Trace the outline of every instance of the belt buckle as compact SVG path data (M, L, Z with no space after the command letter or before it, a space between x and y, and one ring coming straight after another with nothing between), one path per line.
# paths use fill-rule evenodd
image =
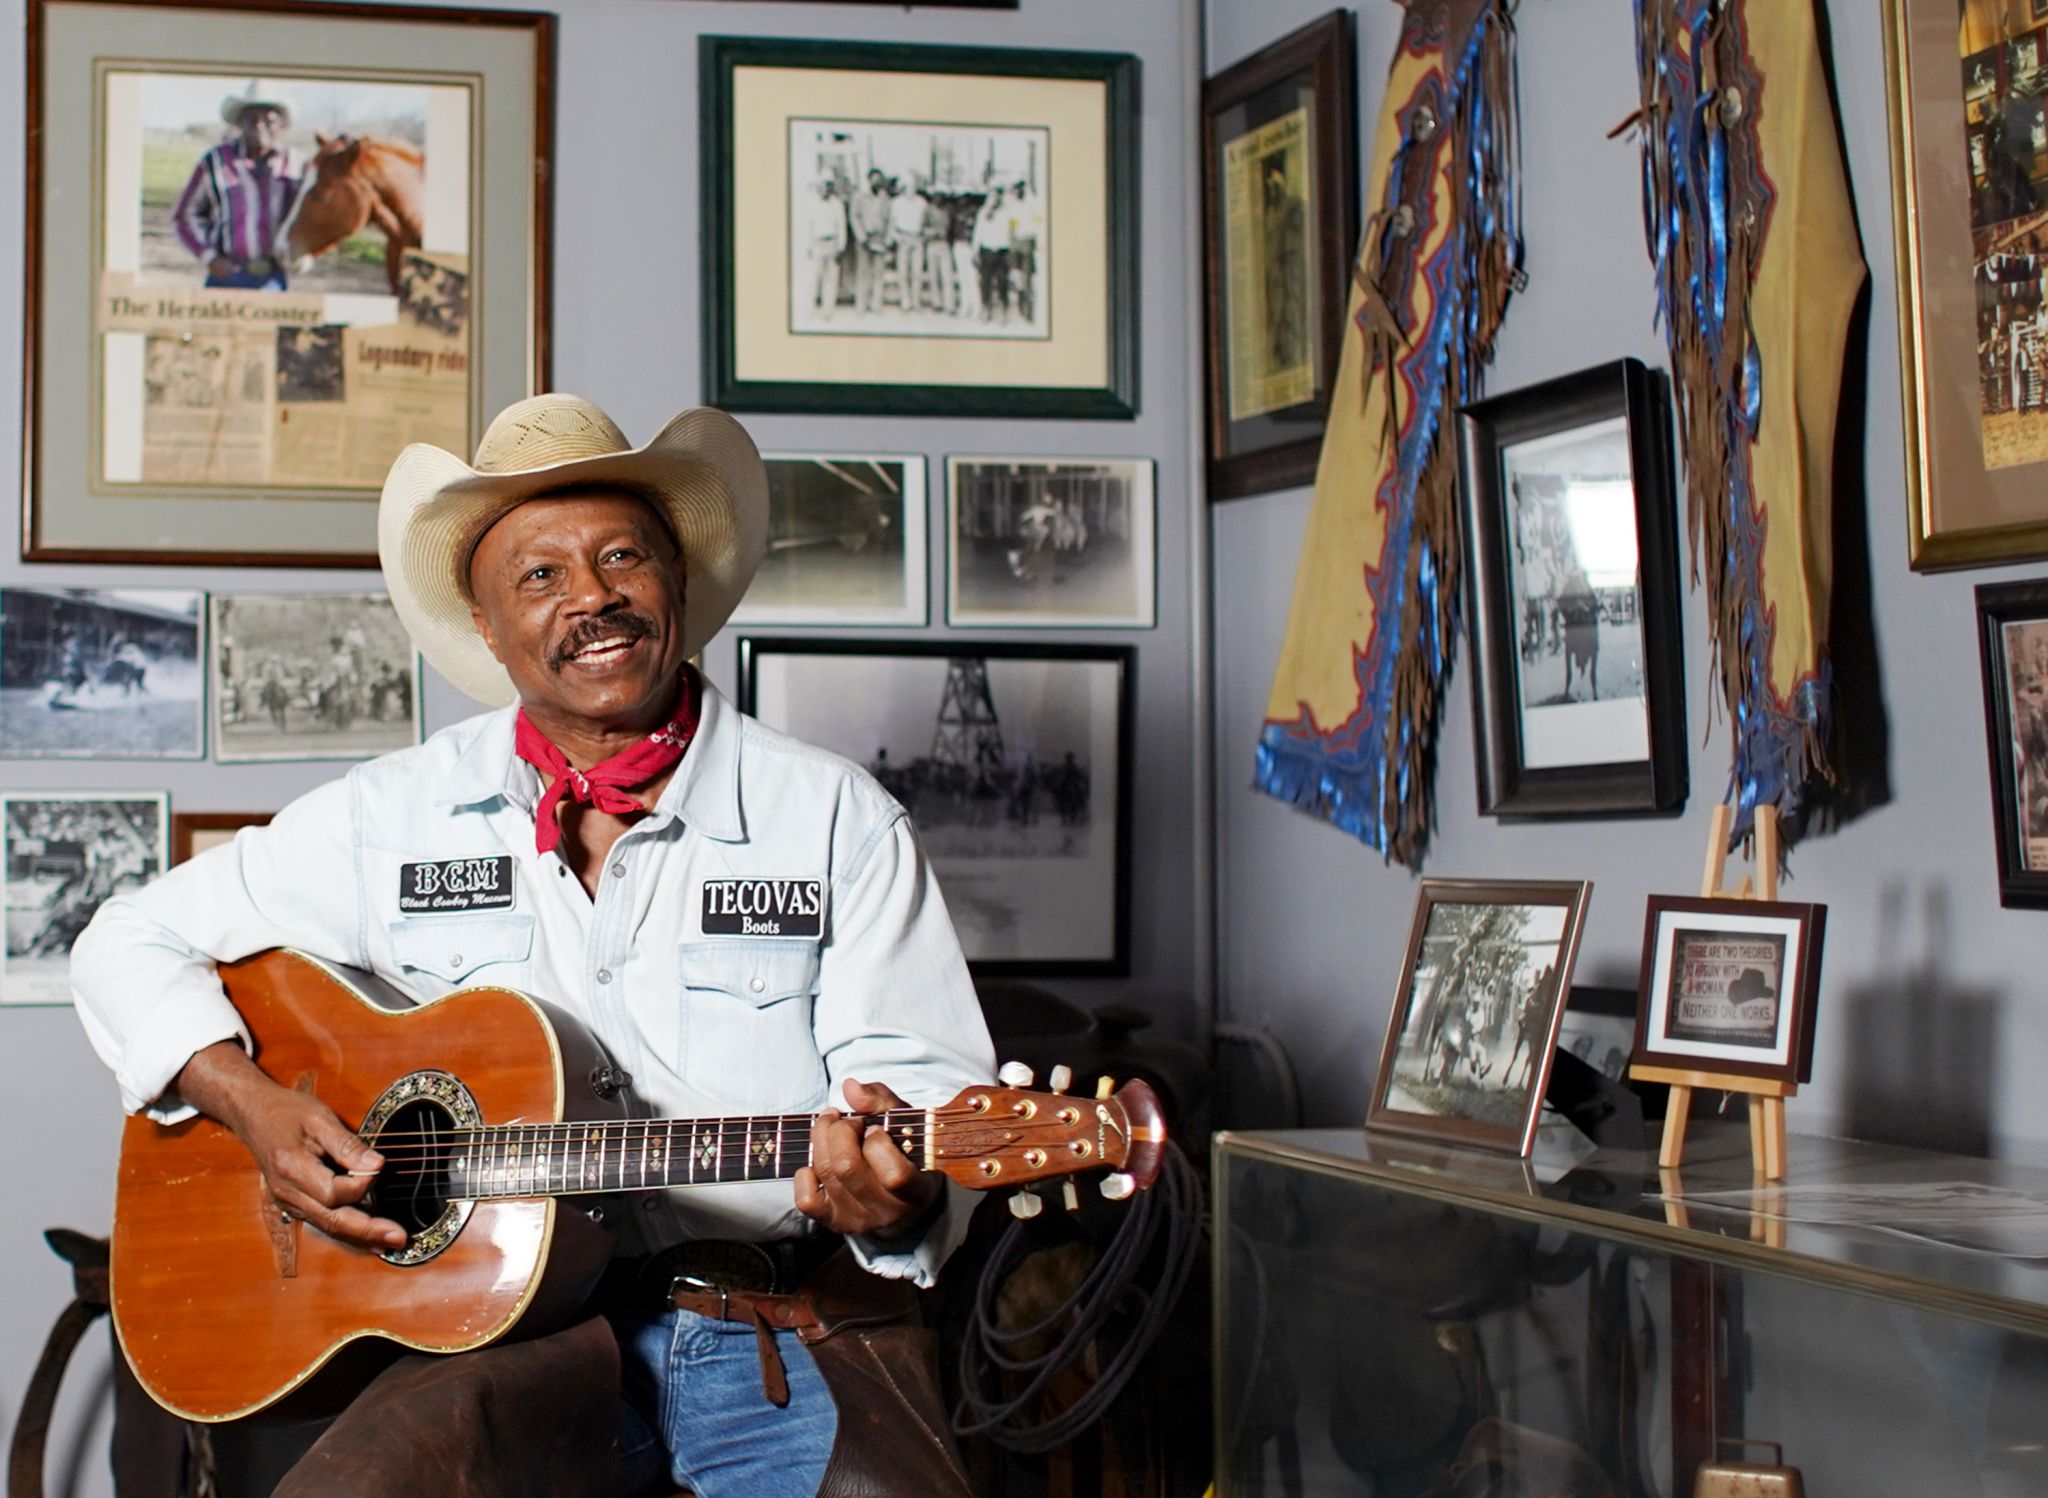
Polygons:
M772 1293L778 1288L778 1262L770 1250L761 1244L730 1240L691 1240L654 1254L641 1278L651 1295L660 1297L663 1305L672 1305L675 1292L680 1288L721 1295L722 1303L732 1293Z

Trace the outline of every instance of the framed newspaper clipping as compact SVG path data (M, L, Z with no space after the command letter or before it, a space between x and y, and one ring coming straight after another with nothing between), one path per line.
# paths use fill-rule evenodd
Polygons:
M731 410L1130 419L1137 410L1137 163L1138 59L1123 54L709 37L700 40L704 381L707 402Z
M1203 87L1204 257L1207 322L1208 486L1211 499L1234 498L1307 483L1314 477L1336 364L1359 225L1354 23L1348 10L1335 10L1208 80Z
M376 497L392 457L413 440L468 454L487 414L547 384L552 16L532 13L262 0L29 0L23 545L27 560L374 566Z

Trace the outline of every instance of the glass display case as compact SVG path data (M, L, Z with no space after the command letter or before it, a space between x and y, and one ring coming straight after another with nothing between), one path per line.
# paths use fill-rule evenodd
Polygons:
M1219 1133L1214 1146L1216 1498L1342 1494L1427 1498L1692 1498L1703 1465L1772 1467L1774 1442L1810 1497L2048 1495L2048 1171L1843 1141L1795 1137L1783 1188L1752 1191L1746 1127L1695 1123L1681 1170L1659 1173L1653 1155L1595 1149L1563 1126L1545 1127L1529 1160L1346 1130ZM1698 1493L1800 1491L1705 1483Z

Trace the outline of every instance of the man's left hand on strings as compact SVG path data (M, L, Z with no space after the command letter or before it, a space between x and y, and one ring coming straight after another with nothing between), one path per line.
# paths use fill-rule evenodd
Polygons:
M799 1169L795 1179L796 1208L832 1232L883 1240L901 1240L921 1236L943 1201L943 1177L919 1170L881 1126L828 1108L813 1121L811 1163ZM868 1117L909 1106L886 1086L848 1080L843 1088L853 1113Z

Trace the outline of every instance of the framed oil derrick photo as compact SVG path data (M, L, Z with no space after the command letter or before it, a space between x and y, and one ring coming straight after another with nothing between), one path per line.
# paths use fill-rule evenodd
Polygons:
M908 810L943 888L963 950L977 973L1121 976L1129 970L1131 746L1135 651L1130 647L960 640L834 641L743 637L740 642L741 706L763 722L860 763Z
M544 14L337 3L269 4L238 1L30 0L24 548L28 560L374 566L376 497L391 460L413 440L469 453L486 415L546 385L553 17Z

